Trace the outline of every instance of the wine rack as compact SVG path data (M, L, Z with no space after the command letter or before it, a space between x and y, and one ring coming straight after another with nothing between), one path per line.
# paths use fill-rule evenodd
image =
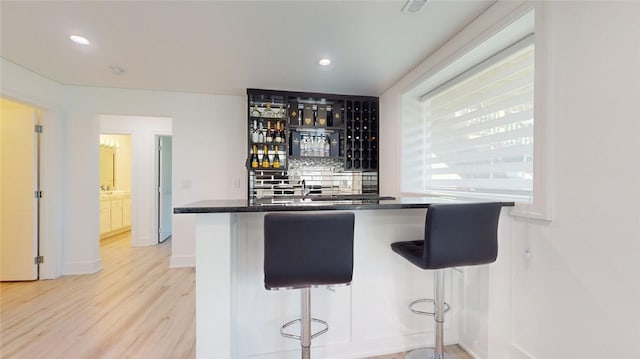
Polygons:
M341 172L372 172L373 175L366 178L375 178L375 185L368 184L366 192L377 191L379 107L378 98L374 97L281 91L271 90L247 89L248 101L248 148L247 167L250 172L250 178L259 179L272 172L282 173L284 177L291 164L297 170L301 167L315 168L319 166L325 166ZM254 192L250 187L250 199ZM279 161L275 159L277 152ZM265 187L270 183L264 182Z
M345 105L346 139L345 169L364 170L376 170L378 167L378 101L369 101L347 100Z

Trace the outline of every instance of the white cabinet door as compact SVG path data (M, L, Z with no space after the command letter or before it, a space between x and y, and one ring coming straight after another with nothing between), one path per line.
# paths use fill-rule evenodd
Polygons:
M110 221L111 215L111 204L109 200L100 200L100 235L109 232L111 229L111 225Z
M111 231L117 230L123 227L122 205L122 201L121 199L111 200Z

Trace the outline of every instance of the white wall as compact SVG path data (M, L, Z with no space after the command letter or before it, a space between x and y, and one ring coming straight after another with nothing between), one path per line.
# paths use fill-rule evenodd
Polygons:
M640 358L640 281L637 276L640 271L640 211L633 210L640 197L640 162L637 157L639 153L640 124L634 105L640 97L640 40L640 2L546 2L543 10L548 41L547 146L551 155L547 166L551 190L552 218L550 222L513 217L503 214L502 219L513 223L511 231L501 231L500 261L484 270L486 275L469 273L466 279L486 281L484 296L476 287L476 296L489 298L485 316L467 308L476 321L476 339L487 343L474 343L471 331L462 342L482 358ZM399 153L396 140L399 134L400 95L425 74L459 52L476 36L497 23L517 3L498 3L381 96L382 123L381 154L381 188L383 193L398 193Z
M553 219L552 223L519 223L515 254L521 253L528 247L533 255L529 261L522 255L515 256L514 342L537 358L600 358L605 357L640 358L640 281L638 277L640 270L640 211L634 210L640 197L640 167L639 154L640 124L636 111L640 90L640 2L554 2L549 5L551 83L554 97L550 113L551 151L553 158L551 165Z
M98 188L97 166L94 170L98 152L94 150L99 145L99 115L152 116L172 118L173 150L174 205L179 206L196 200L213 199L245 198L246 184L244 164L245 157L243 143L232 139L242 138L246 127L244 117L244 97L220 96L152 91L75 87L69 87L70 97L74 104L69 111L69 145L80 150L68 154L69 168L88 168L88 171L81 171L68 181L69 187L87 194ZM70 240L80 242L77 247L68 251L70 257L83 260L90 259L87 254L95 253L95 260L99 261L97 243L87 243L83 238L95 238L98 234L98 200L96 196L70 198L67 226L80 222L88 225L73 229ZM171 266L189 266L194 264L195 252L194 217L187 215L174 216ZM74 264L72 258L66 264ZM234 186L237 180L241 186ZM91 264L79 263L86 267ZM139 196L147 196L141 191Z

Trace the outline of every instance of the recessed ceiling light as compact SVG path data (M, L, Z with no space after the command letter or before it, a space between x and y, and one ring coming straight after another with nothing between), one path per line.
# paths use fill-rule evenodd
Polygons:
M319 60L319 65L323 66L327 66L331 64L332 63L331 59L327 58L323 58Z
M87 39L81 36L77 35L71 35L70 38L73 41L79 44L85 45L89 45L90 43L91 42Z

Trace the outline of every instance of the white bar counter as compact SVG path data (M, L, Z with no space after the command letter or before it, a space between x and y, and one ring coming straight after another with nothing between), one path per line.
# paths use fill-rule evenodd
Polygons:
M364 199L309 200L304 198L270 201L203 201L175 208L173 213L196 214L196 358L300 358L300 342L280 337L280 325L300 316L299 290L266 291L263 281L263 218L265 213L277 211L321 211L328 210L349 211L355 213L354 271L352 285L312 289L312 316L329 322L329 332L312 341L312 356L318 358L360 358L402 351L433 344L433 323L431 318L412 314L407 307L414 299L432 297L432 273L417 268L391 251L391 242L422 239L427 208L434 203L468 203L477 201L438 197L419 197L394 200ZM452 309L447 315L445 327L445 344L456 343L458 339L461 274L458 270L448 270L445 296Z

